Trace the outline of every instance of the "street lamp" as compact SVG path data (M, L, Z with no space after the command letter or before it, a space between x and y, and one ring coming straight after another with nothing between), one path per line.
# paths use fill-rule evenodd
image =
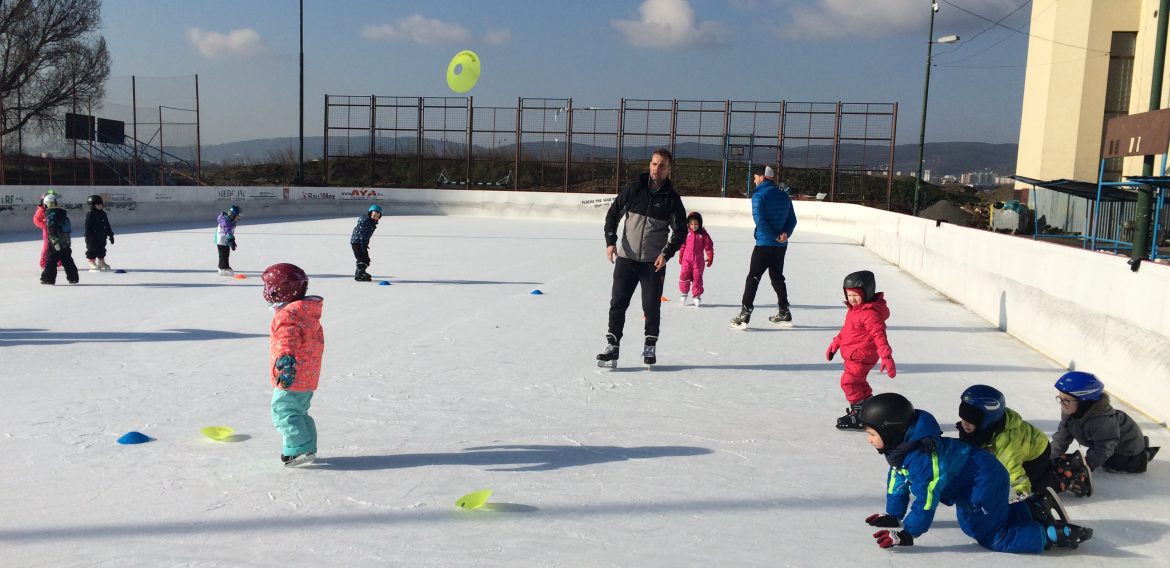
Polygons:
M925 72L922 107L921 111L920 132L918 150L918 166L915 182L912 209L913 214L917 216L920 203L920 192L923 175L924 155L924 146L929 88L932 48L934 43L947 44L958 42L960 38L956 35L943 36L934 41L933 36L934 16L938 9L938 3L932 0L932 4L928 36L928 43L925 67Z

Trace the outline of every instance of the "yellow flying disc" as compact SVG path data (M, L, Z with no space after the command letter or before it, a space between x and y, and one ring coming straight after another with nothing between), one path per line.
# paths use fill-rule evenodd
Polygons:
M455 55L450 61L447 71L447 83L452 90L458 93L465 93L471 90L477 82L480 74L481 68L480 60L477 54L469 50L464 50Z
M456 505L461 508L466 509L477 509L483 506L487 501L493 491L489 489L485 489L467 494L457 500Z
M201 432L207 437L217 441L223 441L229 438L233 435L234 431L232 428L225 426L209 426L202 429Z

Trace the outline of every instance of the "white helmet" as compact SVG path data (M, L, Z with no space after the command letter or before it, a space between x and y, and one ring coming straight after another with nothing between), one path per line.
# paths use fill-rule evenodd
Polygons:
M43 199L42 202L45 207L48 208L56 207L58 204L58 200L56 194L46 194Z

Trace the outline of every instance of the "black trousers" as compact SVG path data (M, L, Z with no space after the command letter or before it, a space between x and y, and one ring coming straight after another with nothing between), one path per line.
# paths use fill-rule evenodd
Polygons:
M79 277L77 268L71 256L72 252L70 247L65 247L59 251L49 248L45 267L42 272L40 280L45 283L55 284L57 274L58 262L60 262L65 271L67 280L71 283L75 283L79 281Z
M355 257L356 262L359 268L365 268L369 266L371 262L368 252L368 244L351 244L352 249Z
M231 251L229 246L225 245L217 245L219 262L218 267L220 269L231 269L229 262L230 253Z
M85 237L86 247L85 257L89 260L100 259L104 259L106 255L106 239L103 237Z
M1051 458L1051 443L1049 443L1042 454L1032 460L1023 462L1022 466L1030 482L1033 494L1038 494L1046 487L1057 487L1057 481L1053 472L1053 466Z
M783 273L784 261L787 247L757 246L752 251L749 269L741 302L742 306L750 309L754 308L754 301L763 272L768 271L772 287L776 293L778 301L778 306L781 311L786 310L789 306L786 284Z
M655 271L653 262L640 262L617 256L615 261L607 331L620 341L623 335L626 313L636 287L641 286L641 297L642 307L645 317L645 335L650 343L655 343L659 334L660 322L661 299L666 270Z

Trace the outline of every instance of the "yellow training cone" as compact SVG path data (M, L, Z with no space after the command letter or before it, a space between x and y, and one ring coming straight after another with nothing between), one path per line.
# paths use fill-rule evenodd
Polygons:
M232 436L234 432L232 428L225 426L207 426L200 431L209 438L218 441L224 441Z
M481 68L480 60L477 54L469 50L464 50L455 55L450 62L447 71L447 83L452 90L458 93L465 93L471 90L477 82L480 74Z
M493 491L489 489L476 491L460 497L456 502L457 507L465 509L477 509L481 507L487 502Z

